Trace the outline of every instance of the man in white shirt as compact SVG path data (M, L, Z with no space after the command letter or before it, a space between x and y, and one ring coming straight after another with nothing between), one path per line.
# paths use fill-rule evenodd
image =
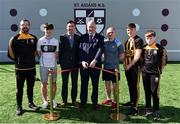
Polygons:
M53 37L53 34L54 28L53 24L50 24L46 23L44 27L44 29L45 35L38 40L37 49L38 54L40 57L40 69L41 85L41 94L42 92L43 102L42 107L43 109L47 108L48 104L48 86L47 88L48 82L48 70L51 69L53 70L53 75L52 73L53 79L53 85L52 83L53 91L53 107L54 109L57 105L57 104L55 100L54 101L56 92L57 86L56 88L57 72L57 59L58 55L59 41Z

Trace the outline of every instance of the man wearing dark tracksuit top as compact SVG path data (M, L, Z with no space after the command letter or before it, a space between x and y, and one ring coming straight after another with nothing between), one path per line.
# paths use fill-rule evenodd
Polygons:
M36 110L37 108L35 104L33 102L33 89L35 81L36 70L35 69L35 56L37 40L36 36L29 34L30 23L29 20L21 20L20 23L20 33L11 38L9 42L8 51L8 57L12 59L15 63L16 82L17 90L16 94L17 108L16 114L19 115L21 115L23 111L22 112L22 107L23 89L25 80L26 80L27 86L28 105L30 109Z
M167 56L165 48L164 48L156 42L156 33L152 30L148 30L145 34L145 39L147 43L143 48L142 55L142 75L143 83L145 94L145 104L146 102L145 111L145 116L147 116L151 114L151 96L153 99L153 118L154 120L158 120L160 119L159 104L159 100L160 76L165 65L166 65L167 61Z

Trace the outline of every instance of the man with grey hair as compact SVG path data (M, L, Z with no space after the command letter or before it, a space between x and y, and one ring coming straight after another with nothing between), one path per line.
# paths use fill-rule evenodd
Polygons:
M92 20L91 20L87 23L87 27L88 33L85 34L81 36L80 40L79 53L79 61L81 65L80 69L81 81L81 94L80 92L81 107L82 107L87 103L88 93L88 86L89 78L91 78L92 84L92 92L91 99L93 104L93 108L96 110L99 110L98 101L98 86L99 82L100 70L97 70L95 67L101 68L101 58L103 51L104 41L104 37L96 32L96 25L94 21Z

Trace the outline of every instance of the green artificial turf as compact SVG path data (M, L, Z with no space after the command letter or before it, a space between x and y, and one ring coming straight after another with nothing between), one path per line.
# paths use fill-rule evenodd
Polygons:
M35 112L31 111L27 106L26 84L24 87L23 106L24 112L22 116L16 116L15 111L16 113L16 88L14 68L14 64L0 64L0 122L3 123L46 123L52 122L43 120L43 115L49 112L49 109L44 110L40 109ZM167 64L161 77L160 88L160 107L161 119L158 123L168 122L169 123L173 122L174 123L180 123L180 86L179 82L180 76L180 64ZM117 121L111 121L110 115L113 111L110 110L110 106L105 106L101 105L101 111L96 111L92 109L91 98L91 82L89 82L89 86L88 105L83 109L73 108L70 103L66 108L61 108L60 105L58 107L55 111L60 113L60 117L57 121L53 121L55 123L113 123ZM151 123L155 122L151 117L147 118L143 116L144 112L144 92L142 84L142 80L141 78L140 87L140 91L139 108L140 112L138 116L127 116L126 120L122 121L125 123ZM127 114L128 109L121 106L122 103L129 101L129 96L127 84L126 79L124 74L124 70L121 64L121 70L120 93L120 113ZM40 82L36 81L34 89L34 101L39 107L42 103L42 100L40 90ZM60 74L58 74L58 78L57 85L58 86L56 98L57 102L60 104L62 102L61 95L61 91L62 83ZM99 104L105 98L104 91L104 83L100 76L99 87ZM78 94L77 101L80 102L79 98L80 90L80 75L79 77L78 90ZM69 92L68 102L71 103L70 92L71 82L69 82ZM39 77L39 65L37 65L37 77Z

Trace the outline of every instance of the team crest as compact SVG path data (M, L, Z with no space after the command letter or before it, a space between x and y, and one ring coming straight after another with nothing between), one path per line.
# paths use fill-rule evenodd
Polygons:
M48 46L44 46L43 49L46 53L48 50Z
M76 27L77 31L81 34L85 34L87 31L86 25L89 20L94 20L96 24L97 28L96 31L97 33L101 33L104 30L105 26L105 13L106 15L105 9L74 9L74 19L76 23Z
M32 39L31 38L31 43L34 44L34 40Z

